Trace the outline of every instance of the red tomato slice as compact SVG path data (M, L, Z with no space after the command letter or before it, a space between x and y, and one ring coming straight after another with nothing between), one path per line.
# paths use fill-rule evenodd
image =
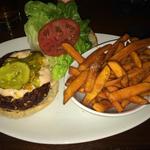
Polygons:
M74 21L70 19L63 19L65 18L61 19L54 20L46 24L39 32L38 39L39 45L42 50L44 54L51 56L58 56L65 53L65 51L61 45L62 43L66 42L73 45L76 43L79 37L80 33L80 28L78 24Z

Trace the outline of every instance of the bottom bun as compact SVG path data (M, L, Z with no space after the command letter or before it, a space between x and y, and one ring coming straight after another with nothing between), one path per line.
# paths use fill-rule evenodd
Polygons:
M0 109L0 115L5 116L7 117L16 119L26 117L31 115L37 112L38 112L43 109L51 103L55 98L58 92L59 84L58 80L57 82L54 83L48 94L49 95L37 105L28 109L24 110L9 110L1 108Z

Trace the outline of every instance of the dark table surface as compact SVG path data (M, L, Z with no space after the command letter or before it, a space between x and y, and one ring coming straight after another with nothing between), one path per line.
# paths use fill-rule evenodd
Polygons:
M144 1L140 0L136 1L124 0L105 0L99 1L94 0L90 1L82 0L77 0L78 7L82 18L87 18L91 20L90 24L94 32L111 34L116 35L122 35L126 32L132 36L136 36L141 38L150 37L150 1ZM149 138L150 130L150 119L134 128L122 133L107 138L89 142L85 143L65 145L51 145L37 144L24 141L14 138L8 136L0 132L0 150L19 150L17 149L26 150L47 150L51 149L58 150L62 150L66 149L71 150L79 150L83 149L90 150L98 149L105 150L138 150L136 149L143 150L150 149L150 136ZM13 38L25 36L23 26L26 21L26 18L23 11L24 4L27 0L22 1L18 1L22 19L21 22L17 23L15 27L13 28L11 37L7 31L8 30L0 30L0 42L2 42Z

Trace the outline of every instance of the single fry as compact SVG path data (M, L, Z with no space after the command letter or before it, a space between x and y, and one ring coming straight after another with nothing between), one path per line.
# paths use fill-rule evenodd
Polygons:
M63 47L70 56L74 58L72 59L75 59L80 65L84 60L84 59L81 55L77 50L75 50L73 46L67 43L63 43L62 45Z
M111 86L115 86L116 84L120 83L121 79L122 78L118 78L110 81L107 81L104 86L105 87Z
M118 101L111 101L113 106L116 108L117 112L122 112L123 111L123 107L121 105Z
M105 55L105 51L109 50L112 46L113 45L110 44L106 45L103 47L98 48L98 49L89 55L81 65L80 63L79 70L81 70L81 71L86 69L92 64L97 62L97 60L99 64L102 63Z
M139 40L139 38L135 37L131 37L130 40L132 42Z
M116 86L108 86L107 89L109 92L113 92L118 90L118 87Z
M127 39L128 41L130 37L129 34L125 34L119 38L114 44L114 45L120 42L122 42L122 43L127 41Z
M125 99L126 100L122 100L121 103L122 108L124 108L131 102L129 100Z
M130 79L129 85L133 85L137 84L141 82L149 75L150 71L148 70L144 70L146 71L142 71L135 75L134 77L130 78L130 73L129 76L129 81Z
M144 79L143 82L149 82L150 84L150 75Z
M124 48L122 49L117 53L113 56L112 55L111 60L114 60L119 61L126 57L132 52L139 49L146 47L150 45L150 38L148 38L146 39L140 40L133 42Z
M119 112L122 112L123 111L123 107L121 106L120 102L114 99L115 98L110 95L112 94L107 91L106 92L106 96L107 94L108 99L116 109L118 113Z
M143 72L143 68L138 68L136 67L132 69L127 72L129 78L133 78Z
M132 69L129 73L128 71L128 76L129 80L135 79L137 77L142 76L142 78L146 76L150 71L150 62L147 62L143 63L143 64L142 68L136 68Z
M69 86L70 84L75 78L74 76L70 76L65 83L65 86Z
M131 98L130 96L129 101L136 104L143 105L149 103L148 100L143 98L139 96L134 96L132 97Z
M118 63L114 61L109 61L108 64L111 69L118 78L119 78L126 74L124 70L119 64L120 63Z
M112 106L112 104L107 100L102 100L99 102L95 102L92 107L93 109L99 112L104 112L111 108Z
M132 69L134 65L134 63L130 62L128 63L127 63L123 65L122 66L125 71L128 71Z
M143 63L143 69L146 70L148 69L149 71L150 67L150 62L147 62Z
M117 101L130 98L131 97L136 95L140 95L142 93L150 90L150 83L139 83L139 84L127 87L111 93L109 94L109 98L113 100Z
M142 63L137 53L135 52L133 52L129 55L131 55L131 57L133 60L136 66L140 68L142 67Z
M81 73L80 72L76 67L70 66L69 69L69 74L73 76L77 76Z
M85 87L83 88L85 88L85 92L91 92L93 88L97 75L97 67L94 63L94 65L92 65L89 69L87 78L85 83Z
M118 46L115 52L116 54L118 52L125 47L123 42L119 42L118 45Z
M102 71L98 74L97 78L96 78L94 86L91 92L87 93L86 94L86 95L83 100L83 104L86 105L87 105L97 96L99 92L101 92L102 89L109 78L110 74L110 70L108 66L105 66Z
M124 58L119 61L118 61L121 65L125 66L123 65L129 64L134 62L130 60L132 60L131 57L126 57ZM135 64L134 65L135 67Z
M140 54L140 58L143 63L146 62L150 62L150 55L142 54L141 56Z
M78 92L82 93L86 92L85 91L84 87L80 87L78 91Z
M82 72L81 72L79 76L77 76L77 78L72 81L65 90L64 93L64 99L63 103L65 104L75 93L84 83L87 77L87 70Z
M150 49L146 49L145 51L144 49L144 54L149 55L150 55Z
M126 75L122 77L121 82L122 87L128 87L129 85L129 79L127 73Z
M112 57L116 50L116 46L113 45L108 51L106 54L106 55L103 61L103 66L105 66L110 58Z
M120 39L120 42L125 42L130 39L129 33L128 35L127 33L125 34L121 37L120 37L119 41Z
M150 96L150 90L146 92L145 92L139 95L143 97L144 96Z
M108 99L105 92L104 91L100 91L102 92L98 93L97 97L100 98L104 99Z

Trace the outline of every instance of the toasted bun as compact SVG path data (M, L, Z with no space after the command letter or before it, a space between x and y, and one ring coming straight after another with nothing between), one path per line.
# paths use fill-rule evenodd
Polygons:
M52 89L50 89L48 96L42 100L39 104L35 106L25 110L9 110L1 108L0 109L0 115L5 116L10 118L14 118L14 119L26 117L31 115L37 112L38 112L43 109L51 103L54 99L58 91L59 83L58 81L54 83L52 87Z

